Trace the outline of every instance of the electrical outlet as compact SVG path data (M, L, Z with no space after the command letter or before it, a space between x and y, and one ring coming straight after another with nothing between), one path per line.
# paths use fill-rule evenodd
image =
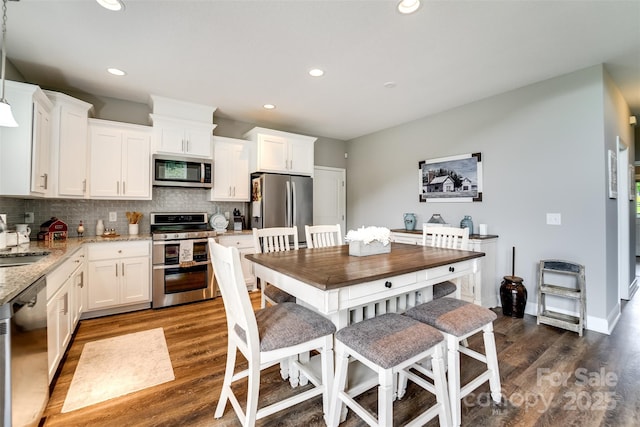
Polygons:
M116 222L117 220L117 212L109 212L109 221L112 222Z
M546 216L546 221L547 225L561 225L561 214L559 213L547 213Z
M34 213L32 212L25 212L24 217L25 224L26 223L34 223Z

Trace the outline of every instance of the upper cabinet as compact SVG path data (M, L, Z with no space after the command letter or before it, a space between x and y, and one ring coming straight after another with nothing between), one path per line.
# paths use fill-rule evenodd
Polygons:
M249 183L250 173L250 165L252 161L252 142L244 140L214 136L214 172L213 187L211 191L211 201L233 201L246 202L250 201Z
M215 126L212 122L215 108L207 106L151 95L151 107L153 112L150 116L154 131L154 153L178 154L193 157L199 157L212 158L212 136Z
M90 147L90 198L119 199L134 199L151 200L151 128L147 126L136 125L95 119L89 119Z
M72 198L83 198L87 196L87 158L88 136L88 116L93 107L92 105L64 94L50 91L43 91L53 103L53 110L51 116L51 170L53 179L50 180L51 188L51 195L55 197Z
M292 174L307 175L312 176L314 169L314 144L317 138L303 135L256 127L251 130L244 135L245 138L255 142L256 148L256 163L251 166L252 172L270 172Z
M0 195L45 197L51 195L50 174L51 111L53 107L52 103L38 86L10 81L6 81L5 96L10 105L15 118L19 126L14 128L0 127Z

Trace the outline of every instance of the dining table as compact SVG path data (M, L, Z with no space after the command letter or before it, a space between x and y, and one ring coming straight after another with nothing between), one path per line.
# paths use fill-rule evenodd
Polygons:
M296 302L312 309L327 317L340 329L353 323L389 312L401 313L414 306L432 299L432 286L443 281L455 281L467 275L472 281L479 280L482 252L478 252L399 243L391 244L391 252L365 256L349 255L349 244L320 248L307 248L295 250L245 255L246 259L254 262L254 273L262 285L269 283L296 297ZM455 295L460 299L460 285Z

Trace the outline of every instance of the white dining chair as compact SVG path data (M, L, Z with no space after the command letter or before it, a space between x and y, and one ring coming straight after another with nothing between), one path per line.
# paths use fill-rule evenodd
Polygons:
M255 253L268 253L300 249L299 248L297 225L292 227L274 227L261 229L253 228L254 247ZM285 302L295 302L295 297L280 289L272 285L262 281L259 277L256 277L261 287L261 307L265 308L267 303L274 304Z
M307 247L310 248L315 248L335 246L343 244L343 239L340 224L334 225L317 225L313 226L305 225L305 231Z
M236 247L226 247L216 243L213 238L208 238L209 250L217 281L224 303L228 329L227 355L225 373L219 400L214 414L214 418L221 418L229 401L241 423L245 427L254 427L257 420L322 394L324 417L328 421L330 409L329 393L332 388L333 374L333 335L336 329L333 323L318 313L294 303L283 303L261 309L254 313L243 276L239 253ZM258 409L261 371L280 362L285 357L310 380L314 386L282 400ZM321 374L317 375L308 365L297 361L297 354L318 351L320 360ZM238 350L246 359L249 365L246 369L236 372L236 357ZM246 394L246 403L242 406L237 397ZM237 381L248 386L246 392L241 385L233 385Z
M469 240L469 229L467 228L432 226L425 224L423 226L423 237L422 242L423 246L427 246L465 250L468 250ZM433 285L433 299L435 300L456 292L457 288L456 284L450 281L446 281Z

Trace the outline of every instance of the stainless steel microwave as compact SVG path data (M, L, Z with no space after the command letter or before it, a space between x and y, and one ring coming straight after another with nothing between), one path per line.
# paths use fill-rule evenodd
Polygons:
M190 158L181 156L159 155L153 155L153 186L160 186L182 187L203 188L212 188L213 184L213 163L210 159Z

